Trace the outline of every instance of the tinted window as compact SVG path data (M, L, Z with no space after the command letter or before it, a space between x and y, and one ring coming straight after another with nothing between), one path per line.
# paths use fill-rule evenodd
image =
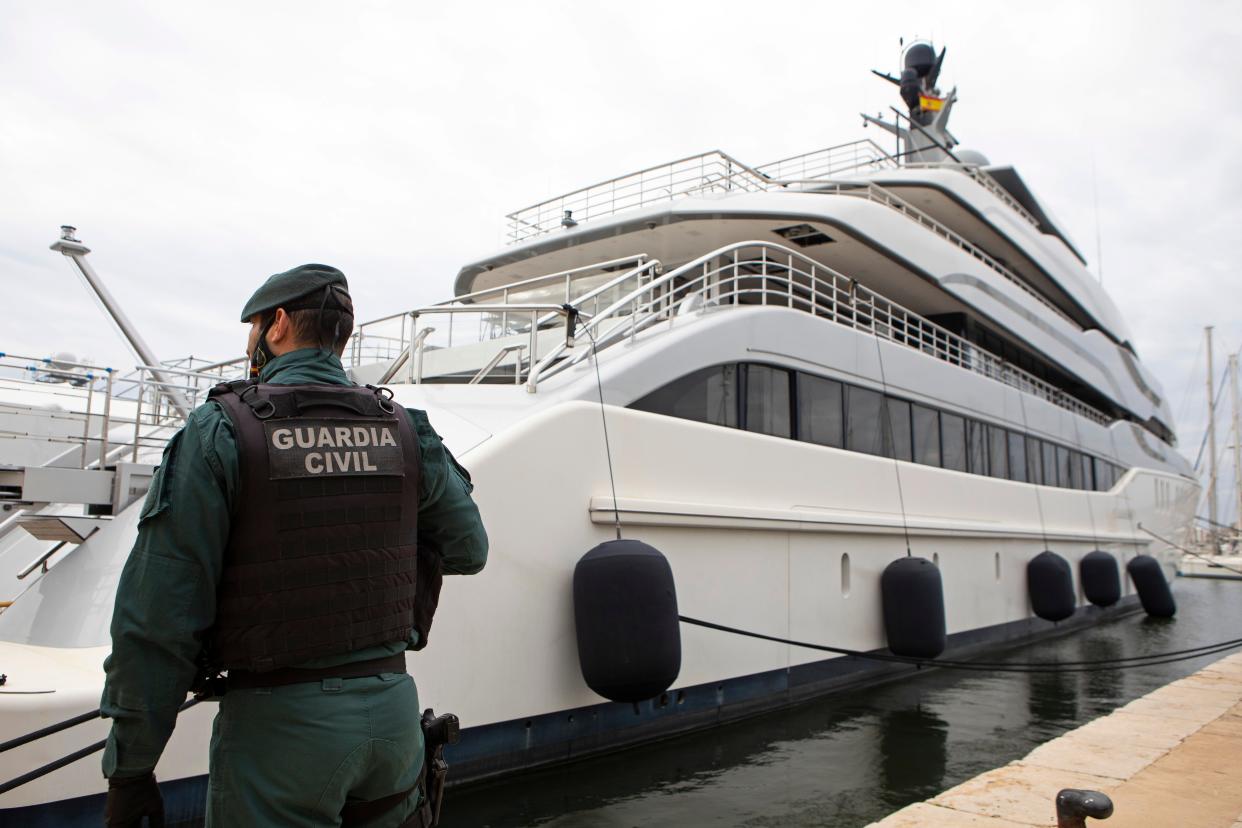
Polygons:
M1039 439L1028 436L1025 438L1028 481L1037 484L1043 484L1042 464Z
M975 474L987 474L987 447L985 439L985 428L982 423L972 420L967 420L967 461L968 471Z
M1075 479L1077 475L1073 474L1072 469L1076 464L1071 462L1071 453L1068 448L1061 446L1055 446L1058 475L1058 479L1060 487L1076 488Z
M1041 441L1041 451L1043 459L1043 470L1044 484L1050 486L1055 486L1059 485L1058 478L1058 471L1056 446L1050 443Z
M1008 453L1008 473L1009 479L1017 481L1027 482L1025 438L1020 434L1009 432L1007 441Z
M965 420L961 417L942 412L940 417L941 425L942 464L944 468L965 471L967 467L966 454Z
M881 430L881 420L883 405L883 396L877 392L852 386L847 388L847 428L846 449L878 455L883 454L883 446Z
M885 455L908 461L912 459L911 432L911 404L905 401L887 398L885 402L888 415L889 432L885 434Z
M700 370L674 381L632 404L635 409L718 425L735 427L737 423L737 369L735 365L724 365Z
M746 427L749 431L787 438L791 436L790 375L786 370L763 365L748 365L746 371Z
M839 448L843 446L843 399L842 385L838 382L800 373L797 378L798 384L798 439L806 441Z
M987 434L989 461L989 469L991 476L1003 478L1008 476L1008 453L1007 434L1005 429L991 425L986 426Z
M1089 455L1083 454L1081 457L1081 466L1082 488L1086 490L1094 490L1096 487L1093 472L1093 458Z
M915 404L912 408L913 458L916 462L932 466L940 466L940 418L939 411Z

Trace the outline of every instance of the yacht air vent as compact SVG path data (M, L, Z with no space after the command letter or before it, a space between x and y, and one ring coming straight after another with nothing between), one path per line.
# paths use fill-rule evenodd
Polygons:
M803 248L833 242L834 240L826 234L809 224L803 224L795 225L773 229L773 232Z

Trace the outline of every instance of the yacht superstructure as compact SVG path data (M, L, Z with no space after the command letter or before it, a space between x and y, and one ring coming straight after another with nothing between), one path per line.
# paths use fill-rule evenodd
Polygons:
M661 550L672 568L679 608L688 615L781 637L871 651L886 647L878 583L886 565L911 553L934 562L942 577L949 648L958 653L1055 629L1033 614L1026 564L1048 548L1074 564L1097 549L1123 564L1141 554L1158 556L1170 576L1174 557L1138 525L1180 543L1188 531L1199 489L1174 446L1169 404L1135 352L1124 322L1061 228L1015 170L960 149L946 126L956 98L935 89L943 55L915 43L896 83L910 111L884 126L901 139L898 154L864 140L754 167L717 150L622 176L509 214L510 245L462 268L446 303L396 313L360 326L345 356L356 381L387 384L401 404L423 409L471 474L493 548L483 576L446 582L433 644L409 661L425 704L457 712L467 732L452 759L458 781L580 756L725 721L889 674L894 669L698 628L682 629L680 672L668 690L640 703L607 702L584 682L575 637L572 573L582 553L621 532ZM36 580L0 616L0 740L79 713L97 704L116 580L135 535L140 503L127 505ZM88 758L0 796L0 814L20 814L30 824L70 824L97 812L103 784ZM176 808L200 808L210 711L202 704L185 714L157 772ZM107 724L97 721L0 755L0 776L10 778L102 737ZM1078 580L1077 609L1062 628L1136 607L1133 586L1111 610L1090 605Z

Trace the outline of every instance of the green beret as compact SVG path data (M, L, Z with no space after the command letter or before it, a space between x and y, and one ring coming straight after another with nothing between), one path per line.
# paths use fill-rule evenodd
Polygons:
M332 286L326 307L337 308L349 304L352 313L352 303L348 303L348 283L343 273L337 269L323 264L305 264L287 271L270 276L248 300L241 313L241 322L248 322L254 315L282 307L289 310L320 306L326 286ZM335 294L344 294L344 301ZM301 298L304 302L295 302Z

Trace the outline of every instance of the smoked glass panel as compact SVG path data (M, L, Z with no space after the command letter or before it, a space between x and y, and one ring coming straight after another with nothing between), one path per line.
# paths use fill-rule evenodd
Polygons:
M844 427L843 392L841 383L812 375L799 373L797 377L798 387L798 439L823 445L840 448L844 446Z
M1044 484L1050 486L1059 486L1057 455L1057 445L1050 443L1041 441L1041 447L1043 459L1043 468Z
M1076 465L1072 460L1071 453L1068 448L1061 446L1056 446L1056 459L1058 474L1059 485L1062 487L1073 488L1077 488L1076 477L1072 470Z
M889 398L885 399L888 418L889 431L884 436L884 455L907 461L912 460L911 431L911 404L906 401Z
M940 443L940 416L937 410L914 404L912 408L913 458L916 462L932 466L939 466L941 458Z
M958 416L942 412L940 417L941 425L942 464L944 468L962 471L967 470L966 452L965 419Z
M986 426L989 458L989 474L994 477L1005 478L1008 474L1008 453L1007 434L1004 428L993 425Z
M1008 458L1008 475L1009 479L1022 482L1027 482L1026 441L1023 435L1010 431L1007 436Z
M1028 436L1025 438L1028 481L1035 484L1041 484L1044 482L1042 469L1042 461L1040 449L1040 443L1038 439L1033 437Z
M770 366L753 364L747 366L746 385L746 427L749 431L787 438L791 436L790 380L788 371Z
M970 473L986 475L988 471L987 466L987 448L984 424L974 420L967 420L967 469Z
M851 386L847 388L847 427L846 449L877 455L883 454L883 443L881 431L881 420L883 405L883 396L878 392Z
M639 410L717 425L736 427L738 423L737 365L723 365L699 370L672 382L633 403L631 407Z

